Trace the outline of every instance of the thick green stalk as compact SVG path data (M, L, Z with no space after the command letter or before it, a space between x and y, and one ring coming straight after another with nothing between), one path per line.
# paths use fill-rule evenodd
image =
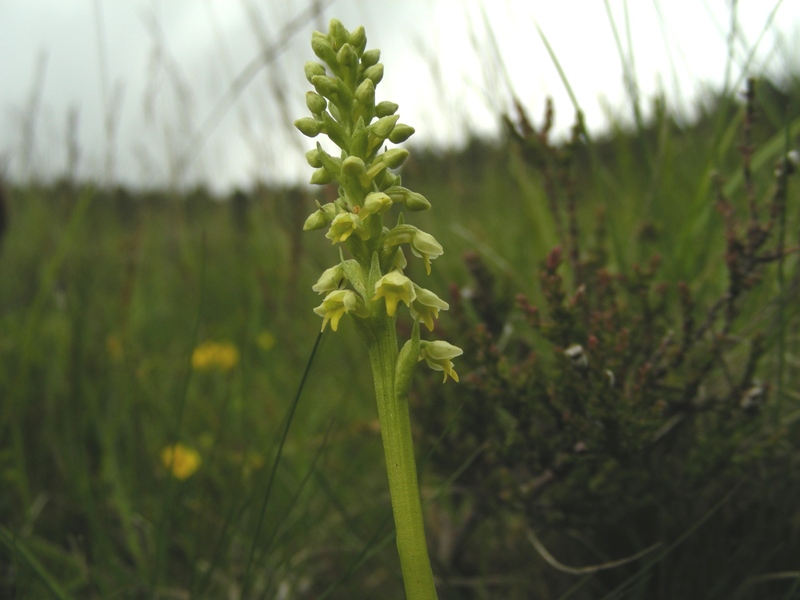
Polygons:
M395 368L398 352L394 320L385 316L371 318L372 332L368 339L369 353L374 379L380 424L388 476L391 500L396 531L396 539L407 600L435 600L437 596L427 549L411 431L407 397L395 397Z

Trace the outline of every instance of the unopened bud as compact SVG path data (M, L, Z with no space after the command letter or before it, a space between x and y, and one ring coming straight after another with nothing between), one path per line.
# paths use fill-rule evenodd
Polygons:
M319 114L323 112L327 107L327 102L324 97L319 94L315 92L310 91L306 93L306 103L309 110L314 114Z
M321 122L309 117L305 117L295 121L294 125L300 132L309 137L315 137L320 133L322 126Z
M350 34L341 22L338 19L332 18L329 23L329 37L334 41L336 48L341 48L348 41Z
M308 151L305 155L307 162L311 167L316 168L322 168L322 163L319 157L318 151L317 147L313 149Z
M350 156L342 161L341 169L344 174L350 177L359 177L366 169L364 161L357 156Z
M368 127L369 132L380 138L385 139L390 135L399 117L398 115L393 115L385 117L379 119Z
M398 144L406 141L409 137L415 133L415 129L407 124L401 123L397 123L394 128L390 134L388 139L393 143Z
M406 150L401 148L393 148L395 149L388 150L381 155L381 158L388 167L393 169L401 166L408 157L410 153Z
M375 85L371 79L365 79L357 88L355 92L355 99L364 106L371 106L374 104L375 96Z
M388 101L383 101L375 106L375 112L376 116L380 118L387 116L392 115L398 110L399 106L398 104Z
M384 72L383 64L379 63L367 68L364 72L364 77L372 80L374 84L378 84L382 80Z
M311 46L316 56L332 67L337 64L336 52L330 42L325 38L316 36L312 36Z
M319 63L311 61L305 63L304 69L305 75L310 84L312 82L312 78L316 76L324 76L326 73L325 67Z
M360 26L350 33L348 41L353 47L359 55L363 54L366 45L367 39L365 32L364 26Z
M330 183L333 179L332 175L324 168L320 168L315 170L310 179L309 183L319 185L324 185Z
M358 63L358 56L354 48L349 43L345 43L339 50L336 57L338 64L345 68L355 70Z
M365 69L377 64L380 59L380 49L373 49L368 51L363 52L361 58L361 64Z
M337 96L338 92L337 79L323 75L311 77L311 82L318 93L327 98L334 100Z

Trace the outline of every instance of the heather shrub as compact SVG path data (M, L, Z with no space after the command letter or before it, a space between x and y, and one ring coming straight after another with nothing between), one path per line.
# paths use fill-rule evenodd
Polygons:
M473 284L451 289L452 337L464 350L463 385L456 390L428 385L436 397L420 403L414 412L426 446L432 447L430 468L449 484L437 532L438 555L454 582L470 576L507 574L506 580L473 586L470 594L451 597L644 597L648 598L761 597L765 590L789 590L800 541L800 513L788 498L797 497L797 432L785 401L786 330L797 321L789 306L797 289L784 278L796 265L785 226L795 155L784 152L759 180L753 170L753 126L757 113L755 83L750 81L745 95L739 151L743 185L732 198L726 190L726 173L716 174L711 193L719 226L716 240L727 276L724 281L673 281L662 273L660 255L623 269L613 260L607 233L607 215L594 205L587 220L579 193L578 166L591 162L580 115L566 144L551 142L552 109L548 108L543 127L536 129L522 108L505 122L520 158L547 199L560 241L538 264L536 299L518 293L477 251L464 256ZM655 226L646 222L632 235L639 255L647 255ZM772 180L763 190L756 181Z

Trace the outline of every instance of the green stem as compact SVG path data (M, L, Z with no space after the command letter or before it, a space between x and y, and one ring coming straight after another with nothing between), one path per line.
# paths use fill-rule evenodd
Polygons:
M413 446L407 397L395 396L395 367L398 355L397 341L393 318L372 317L372 335L368 336L369 355L373 373L382 438L385 455L396 534L396 539L407 600L435 600L437 596L427 549Z

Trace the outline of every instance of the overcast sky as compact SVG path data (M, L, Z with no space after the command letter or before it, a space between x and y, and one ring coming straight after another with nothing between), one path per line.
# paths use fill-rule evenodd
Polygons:
M376 96L399 103L402 120L418 129L413 141L448 146L462 144L468 131L491 135L498 131L498 117L514 92L537 118L548 95L554 98L561 131L569 127L575 110L537 31L537 24L556 55L592 129L603 129L611 118L628 118L623 68L616 40L633 60L639 91L646 104L661 91L673 106L690 105L706 87L740 86L743 74L787 71L787 63L800 54L800 1L739 0L732 20L731 0L608 0L571 0L325 0L289 2L265 0L0 0L0 172L12 177L52 177L72 172L74 176L146 186L203 182L220 191L251 184L257 179L288 181L310 175L302 154L314 143L286 126L292 120L305 115L303 63L314 58L309 45L311 29L327 30L327 21L335 15L350 29L362 23L367 29L368 47L380 47L386 74ZM735 26L732 61L727 58L733 22Z

